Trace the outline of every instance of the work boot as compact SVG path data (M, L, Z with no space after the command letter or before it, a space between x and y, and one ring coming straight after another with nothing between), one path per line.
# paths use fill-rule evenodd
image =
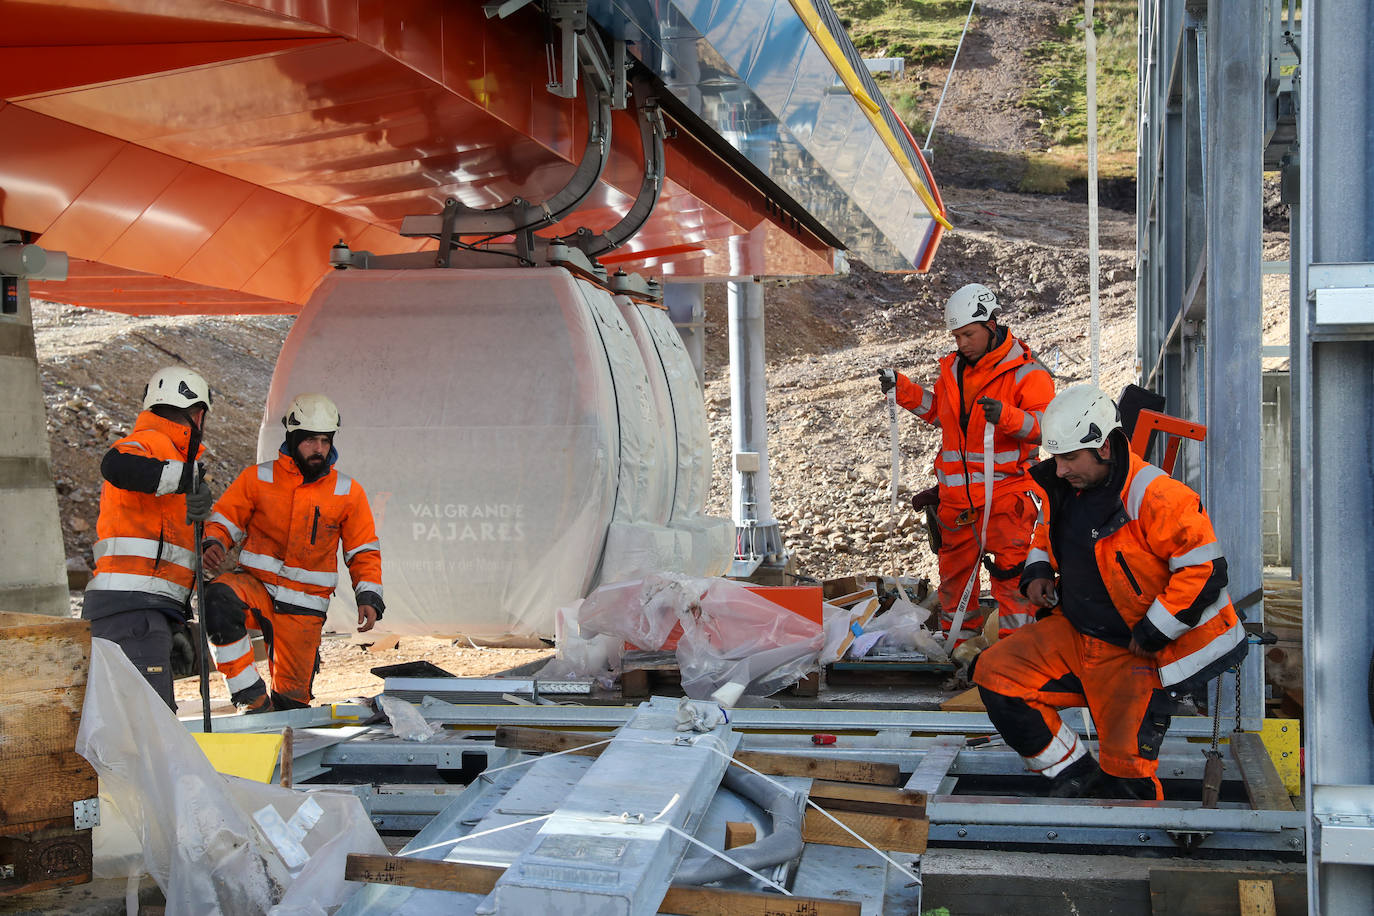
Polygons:
M1054 798L1090 798L1097 797L1097 789L1105 775L1092 755L1085 755L1056 776L1052 778L1050 790L1048 796Z
M269 696L263 683L260 681L234 694L231 698L239 714L247 715L274 712L274 707L271 697Z
M1101 780L1094 788L1094 797L1108 799L1156 800L1160 798L1157 793L1155 780L1149 777L1119 777L1104 773Z

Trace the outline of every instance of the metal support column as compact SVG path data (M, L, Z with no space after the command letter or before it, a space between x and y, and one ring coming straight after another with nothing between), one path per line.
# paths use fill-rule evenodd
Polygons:
M664 286L663 302L674 325L678 330L686 350L696 370L699 385L704 389L705 315L705 285L701 283L680 283L674 282Z
M729 575L746 578L764 564L781 565L785 559L780 533L772 515L768 466L766 409L766 370L764 340L764 310L762 286L755 277L727 283L732 424L732 514L737 527L736 561Z
M1206 122L1207 242L1205 373L1206 379L1207 464L1202 494L1227 558L1230 595L1250 621L1263 621L1260 597L1262 571L1260 483L1261 479L1261 249L1264 95L1269 60L1263 46L1264 26L1263 7L1248 0L1216 0L1208 5L1208 33L1226 40L1210 43L1206 69L1210 103ZM1259 729L1262 714L1263 656L1256 645L1242 669L1246 729ZM1235 696L1232 674L1223 677L1222 696Z
M1300 338L1293 342L1300 361L1302 517L1309 530L1303 543L1306 793L1313 852L1308 859L1309 912L1325 914L1368 913L1374 894L1374 712L1369 695L1368 673L1374 646L1374 528L1369 521L1374 495L1374 76L1374 0L1307 0L1302 6L1299 123L1301 229L1294 257L1302 256L1296 287L1304 293Z

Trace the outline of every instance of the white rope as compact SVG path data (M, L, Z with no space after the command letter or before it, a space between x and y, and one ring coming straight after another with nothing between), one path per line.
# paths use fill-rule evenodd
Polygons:
M891 465L890 504L890 513L889 528L895 528L898 500L901 460L899 429L895 387L887 393L887 405L890 427Z
M779 891L786 896L794 896L791 892L779 884L769 879L740 862L671 824L664 824L667 829L705 850L712 855L721 859L758 880Z
M553 816L552 812L508 824L473 833L466 834L412 850L405 850L397 854L399 856L412 856L419 853L443 847L457 845L484 836L547 820Z
M1088 172L1090 319L1091 381L1094 386L1100 386L1099 235L1098 212L1098 154L1096 80L1097 72L1097 57L1095 33L1093 25L1093 0L1085 0L1085 24Z
M983 516L979 544L979 553L962 594L948 634L948 651L952 651L955 642L959 637L974 586L978 580L982 558L986 552L986 534L992 505L993 487L994 454L993 450L995 425L985 419L983 445L984 497Z
M976 4L976 0L971 0L969 9L963 29L950 68L945 84L933 115L922 153L928 154L930 150L930 144L945 96L948 90L961 48L968 30Z
M576 753L591 748L609 744L615 738L613 737L557 752L546 752L541 756L497 767L485 769L477 778L490 782L490 774L510 769L532 765L540 760Z
M887 855L859 834L841 822L807 796L805 803L815 809L841 829L916 883L921 884L921 878ZM730 762L762 778L781 790L794 793L795 791L776 780L716 748L710 748L713 752L725 757Z

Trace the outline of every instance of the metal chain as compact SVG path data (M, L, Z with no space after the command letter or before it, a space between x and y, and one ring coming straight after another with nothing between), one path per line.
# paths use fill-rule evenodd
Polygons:
M1238 733L1242 731L1242 690L1241 665L1237 664L1235 670L1235 727L1234 731Z
M1219 738L1220 708L1221 684L1219 676L1216 681L1216 685L1215 699L1212 704L1213 707L1212 712L1213 714L1211 750L1214 754L1218 752Z

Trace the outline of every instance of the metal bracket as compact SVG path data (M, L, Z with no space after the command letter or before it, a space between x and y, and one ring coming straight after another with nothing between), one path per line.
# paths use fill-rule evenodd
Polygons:
M1212 831L1166 830L1167 834L1180 849L1190 852L1199 848L1212 835Z
M92 828L100 824L100 808L98 796L86 799L78 800L72 803L75 830L83 830Z

